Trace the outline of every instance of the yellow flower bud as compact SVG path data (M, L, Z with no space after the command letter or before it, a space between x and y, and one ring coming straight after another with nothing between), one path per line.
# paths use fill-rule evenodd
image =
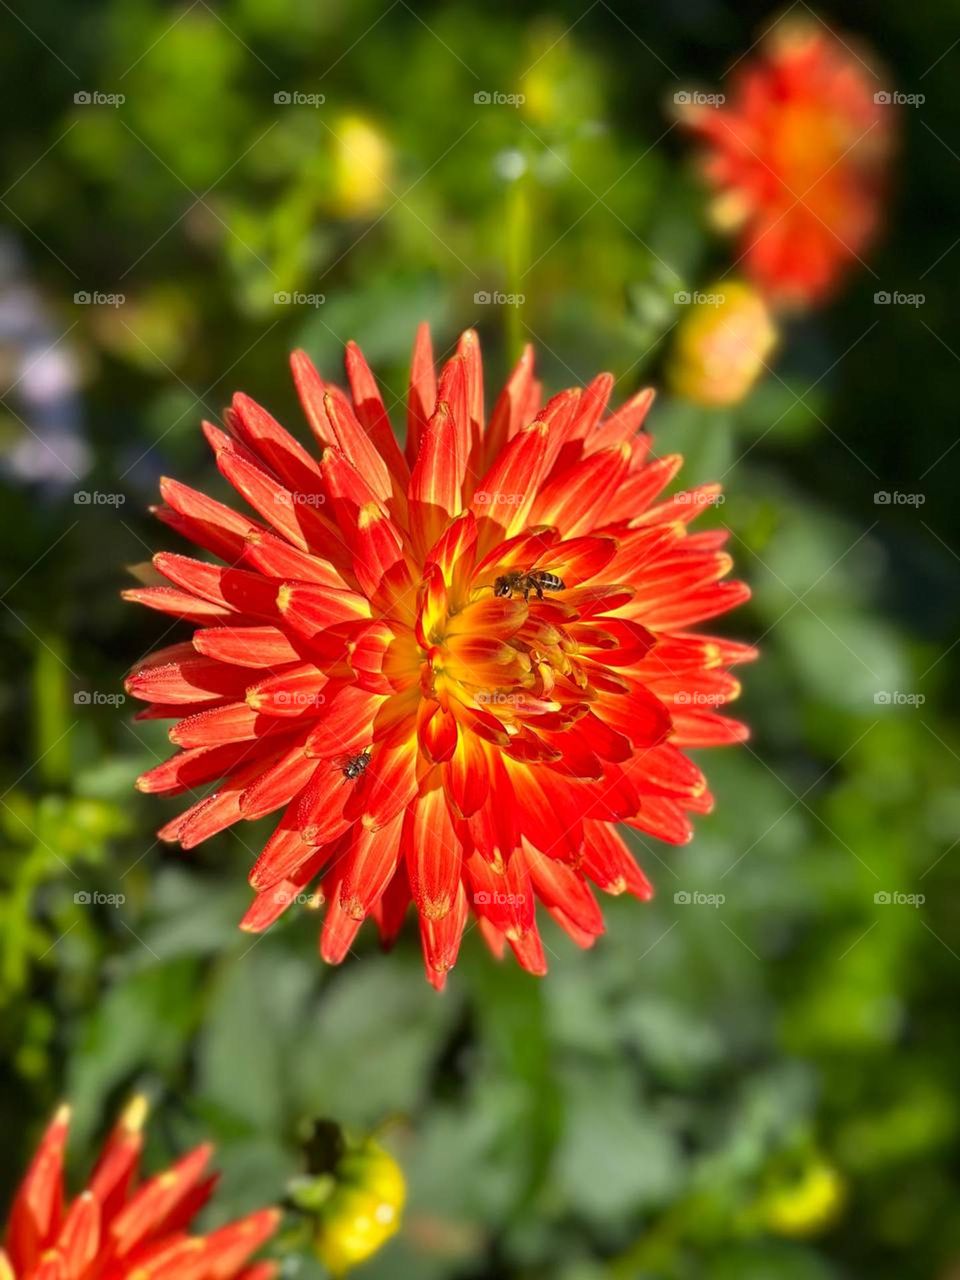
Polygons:
M778 336L772 317L762 296L746 283L723 281L704 292L678 293L675 300L687 310L679 325L667 372L670 385L675 393L703 405L724 406L738 403L747 395L762 372Z
M840 1212L846 1198L846 1188L840 1173L823 1159L817 1159L808 1164L797 1179L771 1192L763 1199L762 1213L766 1226L776 1234L792 1237L801 1237L815 1234L832 1223Z
M314 1243L316 1254L333 1275L342 1276L377 1252L398 1230L406 1195L405 1177L397 1161L376 1142L369 1140L357 1149L347 1152L338 1162L335 1173L337 1186L321 1210Z
M372 122L359 115L351 114L340 117L334 126L333 183L333 197L337 212L346 217L367 217L379 212L393 198L390 191L392 154L388 140Z

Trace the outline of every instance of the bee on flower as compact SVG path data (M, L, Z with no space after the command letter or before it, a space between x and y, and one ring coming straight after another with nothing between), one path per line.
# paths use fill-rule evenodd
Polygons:
M509 948L529 973L547 971L536 913L546 911L580 946L590 946L605 926L594 891L649 898L652 891L615 824L678 844L692 837L691 817L712 807L706 779L685 749L739 742L747 729L721 712L740 689L729 668L754 656L749 646L699 632L698 626L748 599L746 585L730 580L724 530L690 531L691 522L718 496L718 485L663 496L682 464L679 456L655 457L642 426L653 397L643 390L610 411L611 374L544 400L528 347L488 415L478 338L468 330L437 376L428 328L420 326L413 353L403 448L397 440L374 376L354 343L346 350L347 391L325 380L302 351L292 357L294 379L317 452L308 449L249 397L236 395L221 427L203 425L218 467L248 508L237 511L173 479L162 480L158 517L214 560L161 551L153 561L164 585L140 586L126 596L190 625L193 635L141 661L127 680L128 693L148 703L144 717L171 719L176 755L139 778L142 791L193 800L159 835L188 849L234 824L279 815L249 877L256 896L241 924L262 932L317 879L326 907L319 950L328 963L342 962L368 917L390 944L413 907L429 981L442 988L472 916L494 954Z

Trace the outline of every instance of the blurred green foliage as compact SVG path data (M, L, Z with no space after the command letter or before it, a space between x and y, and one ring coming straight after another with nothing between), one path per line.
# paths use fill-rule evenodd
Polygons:
M168 806L132 792L133 777L167 752L164 731L115 702L123 670L165 636L164 622L119 605L124 566L171 542L146 514L162 472L219 491L198 427L240 386L297 427L285 353L302 344L333 377L346 339L356 337L397 400L416 321L432 320L442 352L468 324L480 328L492 394L522 342L533 341L550 390L613 369L621 396L658 377L679 311L672 296L727 271L734 254L705 229L703 199L672 121L670 97L680 84L714 84L777 14L766 5L467 4L229 0L222 4L54 0L18 21L8 9L0 59L8 100L2 208L23 280L40 293L54 343L71 351L93 468L62 488L6 477L0 523L10 579L2 584L3 768L0 939L3 1189L10 1190L44 1116L64 1092L76 1102L76 1167L117 1104L136 1087L155 1098L157 1159L208 1133L219 1143L221 1216L277 1199L298 1166L300 1125L315 1114L383 1131L412 1180L405 1231L364 1273L374 1276L838 1280L853 1275L950 1278L960 1274L960 1189L957 1182L960 932L958 897L957 510L948 451L956 427L951 250L958 204L955 2L925 13L838 4L827 16L872 40L905 90L925 84L926 112L907 120L887 241L834 308L787 326L776 366L745 404L721 413L662 397L651 418L659 452L685 451L684 484L722 477L730 495L718 512L756 599L729 626L764 652L744 677L751 744L707 757L719 805L683 851L637 842L658 899L607 904L609 935L587 955L549 931L551 974L543 983L492 962L472 934L443 998L426 987L411 935L387 958L362 934L359 957L332 974L312 960L316 922L306 910L256 940L235 930L260 832L247 828L184 856L153 843ZM0 408L5 449L34 425L15 385ZM878 287L925 290L924 310L872 307ZM875 505L875 490L923 491L924 506ZM121 307L74 304L78 290L124 294ZM121 494L116 505L74 504L79 488ZM121 105L73 102L79 92L125 95ZM524 296L520 307L476 301L493 292ZM883 692L923 695L923 704L876 701ZM723 896L719 907L683 902L689 893ZM475 94L523 95L523 103L475 101Z

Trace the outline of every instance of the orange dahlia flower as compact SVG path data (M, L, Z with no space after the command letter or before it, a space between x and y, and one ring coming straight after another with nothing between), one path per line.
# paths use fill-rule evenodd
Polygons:
M704 169L718 194L714 207L715 220L722 226L743 229L740 268L777 302L808 306L830 294L847 268L865 251L879 223L892 136L892 108L877 79L861 58L821 25L794 20L777 25L757 55L747 58L731 77L731 92L724 103L709 106L710 95L698 95L682 109L683 117L705 142Z
M179 1160L170 1170L139 1183L138 1171L146 1106L142 1099L135 1099L124 1113L107 1142L86 1189L69 1204L64 1201L63 1170L70 1110L63 1106L52 1120L14 1199L4 1245L0 1252L0 1280L269 1280L278 1273L272 1262L248 1264L249 1257L274 1233L280 1217L275 1209L257 1212L203 1236L186 1234L190 1223L211 1196L217 1178L206 1171L212 1149L205 1144Z
M421 326L412 359L405 450L400 449L370 369L354 344L345 352L350 395L323 380L302 351L293 356L294 379L321 456L308 452L262 408L241 394L226 413L228 432L204 425L221 472L261 519L255 520L172 480L163 480L160 518L225 564L161 552L153 562L168 583L131 590L128 597L196 625L193 638L154 654L130 675L127 690L153 704L143 715L177 719L169 737L182 751L138 780L142 790L173 795L224 779L159 833L188 849L239 820L283 812L249 877L257 895L242 927L263 931L320 875L326 908L320 951L329 963L342 961L366 916L373 916L385 941L396 936L411 900L417 909L428 978L439 988L454 962L471 911L496 953L509 943L524 968L542 974L547 966L534 912L538 900L578 943L588 946L604 927L591 887L648 898L651 889L613 825L618 822L678 844L691 836L688 814L711 806L704 777L682 749L738 741L745 729L717 712L740 688L726 668L752 655L744 645L694 634L691 627L747 599L745 585L722 581L731 566L722 530L688 534L686 525L717 493L717 485L655 501L680 468L680 457L649 458L650 439L639 431L653 394L642 391L605 418L612 375L542 401L528 348L486 420L478 337L468 330L436 380L428 330Z

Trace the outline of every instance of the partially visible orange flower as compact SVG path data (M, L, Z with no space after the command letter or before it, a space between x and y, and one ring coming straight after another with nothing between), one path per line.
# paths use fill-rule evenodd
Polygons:
M189 1224L211 1196L217 1177L206 1170L213 1149L205 1144L183 1157L169 1170L141 1182L138 1177L146 1104L139 1097L128 1106L107 1142L85 1190L71 1202L65 1199L63 1170L70 1110L63 1106L53 1118L14 1199L0 1260L0 1280L163 1280L269 1280L278 1274L274 1263L248 1263L250 1256L274 1233L280 1217L277 1210L262 1210L202 1236L188 1234Z
M225 563L160 552L153 563L168 584L138 588L127 597L195 625L192 640L165 648L138 666L126 683L129 693L152 704L144 716L176 720L169 737L182 751L140 778L141 790L175 796L224 780L159 832L187 849L241 821L283 811L249 878L258 896L242 923L252 932L267 929L320 876L326 909L320 952L328 962L342 962L367 916L389 943L415 905L429 981L442 987L472 913L497 955L509 945L524 968L541 975L547 963L536 920L538 903L583 947L604 931L593 889L650 897L651 887L615 827L618 821L675 844L691 838L690 816L711 808L706 779L685 749L742 741L747 729L719 712L740 690L729 666L754 656L750 648L694 629L749 597L744 583L724 581L732 566L723 528L690 533L688 526L718 496L718 485L662 497L680 468L680 456L652 457L643 424L653 393L642 391L608 414L614 379L609 373L543 402L529 347L487 417L478 338L468 330L437 377L426 326L419 330L412 363L405 451L399 445L374 377L356 345L346 348L349 394L322 378L302 351L293 356L294 379L321 456L313 456L256 403L239 394L225 415L229 433L204 425L219 468L259 520L171 480L162 481L162 520Z
M709 406L726 406L738 403L748 394L763 371L777 340L777 332L767 304L758 290L740 281L728 280L718 282L702 293L683 295L690 309L679 324L668 366L668 377L672 390L690 400Z
M862 58L821 25L807 21L782 21L732 75L729 96L719 105L710 105L710 95L696 95L682 108L683 117L705 142L704 169L717 194L713 212L719 226L742 229L742 258L738 266L777 302L804 306L820 301L834 289L847 268L860 259L874 235L880 218L892 138L892 111L881 83Z

